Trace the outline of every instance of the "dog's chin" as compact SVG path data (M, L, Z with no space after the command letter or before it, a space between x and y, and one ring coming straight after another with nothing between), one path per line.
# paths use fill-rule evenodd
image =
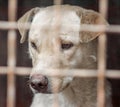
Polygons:
M41 94L39 93L44 94L58 94L64 91L64 90L52 91L43 91L33 90L35 91L31 91L35 94Z
M33 93L36 94L53 94L53 92L48 91L44 92L40 92L35 90Z

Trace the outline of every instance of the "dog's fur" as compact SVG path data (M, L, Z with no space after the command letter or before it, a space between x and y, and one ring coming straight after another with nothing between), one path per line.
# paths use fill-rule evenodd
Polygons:
M101 32L96 32L80 31L80 28L82 24L96 24L94 25L102 24L106 25L107 23L103 17L98 13L94 11L90 10L87 10L80 7L67 5L63 5L59 6L51 6L46 8L35 8L26 13L18 22L18 27L20 32L22 36L21 40L22 44L26 39L28 33L29 48L29 52L32 59L33 66L33 70L31 74L32 77L35 73L40 74L44 72L44 69L66 69L68 73L69 69L96 69L97 67L97 37L103 33ZM63 77L47 77L48 79L48 89L47 91L52 93L53 94L43 93L35 93L35 89L31 88L35 94L34 97L31 107L52 107L54 103L55 94L56 95L58 95L58 101L59 107L96 107L97 105L97 78L87 78L69 77L65 76ZM107 81L106 82L106 87L105 85L106 93L106 107L111 107L111 101L110 94L111 96L110 87ZM21 23L28 23L26 22L31 22L31 26L29 31L25 30L27 29L22 28ZM72 43L71 47L67 49L62 48L61 44L70 44ZM58 88L56 93L55 93L51 90L56 88L56 87ZM36 29L34 25L39 25ZM56 70L57 73L60 70ZM51 70L49 71L52 72Z

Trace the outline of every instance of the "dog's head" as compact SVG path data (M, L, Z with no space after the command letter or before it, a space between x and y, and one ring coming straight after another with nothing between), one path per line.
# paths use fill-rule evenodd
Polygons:
M64 72L69 72L68 68L69 69L80 68L95 68L96 66L96 38L103 32L96 32L80 31L81 25L84 24L96 24L94 25L102 24L106 24L106 22L98 13L91 10L87 10L79 7L73 6L63 5L59 7L57 11L57 6L53 6L45 8L35 8L26 13L18 22L18 26L21 36L22 36L21 40L22 44L26 39L28 34L29 48L29 52L32 59L33 65L33 70L30 76L31 84L31 88L34 92L49 93L53 92L52 89L55 91L57 88L57 92L62 91L66 88L71 81L73 81L73 77L63 76L65 77L55 77L43 76L42 74L47 70L47 72L51 73L53 71L48 69L67 69L66 71L64 70ZM28 23L26 22L30 22L30 29L28 30L24 29L21 25L23 25L20 23ZM62 72L62 70L52 70L57 73Z

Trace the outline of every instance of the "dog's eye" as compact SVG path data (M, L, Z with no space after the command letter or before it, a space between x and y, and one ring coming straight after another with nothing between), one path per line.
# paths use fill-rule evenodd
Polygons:
M35 49L37 49L37 47L35 43L33 42L31 42L31 46Z
M73 43L62 43L61 47L63 50L67 50L73 47Z

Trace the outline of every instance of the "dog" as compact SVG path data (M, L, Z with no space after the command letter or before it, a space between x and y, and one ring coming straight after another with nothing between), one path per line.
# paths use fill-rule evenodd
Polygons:
M18 29L21 35L21 43L23 43L28 37L29 52L32 59L33 68L30 77L30 87L34 94L34 97L32 102L31 107L50 107L54 106L54 102L57 101L58 103L58 107L97 107L97 78L93 77L89 78L74 77L68 76L59 76L55 77L43 75L43 73L48 72L49 74L54 71L48 69L55 69L54 72L58 73L65 72L69 73L69 69L97 69L97 41L98 36L102 35L103 32L99 32L81 31L80 30L82 24L97 25L108 25L107 21L98 13L92 10L85 9L81 7L68 5L55 5L43 8L39 8L37 7L32 9L23 15L18 21ZM105 85L106 98L106 102L105 107L112 107L111 100L111 89L109 84L107 80L105 80L106 86ZM28 30L23 27L21 23L30 23L30 29ZM56 69L66 69L67 70L59 70ZM39 25L36 29L35 25Z

